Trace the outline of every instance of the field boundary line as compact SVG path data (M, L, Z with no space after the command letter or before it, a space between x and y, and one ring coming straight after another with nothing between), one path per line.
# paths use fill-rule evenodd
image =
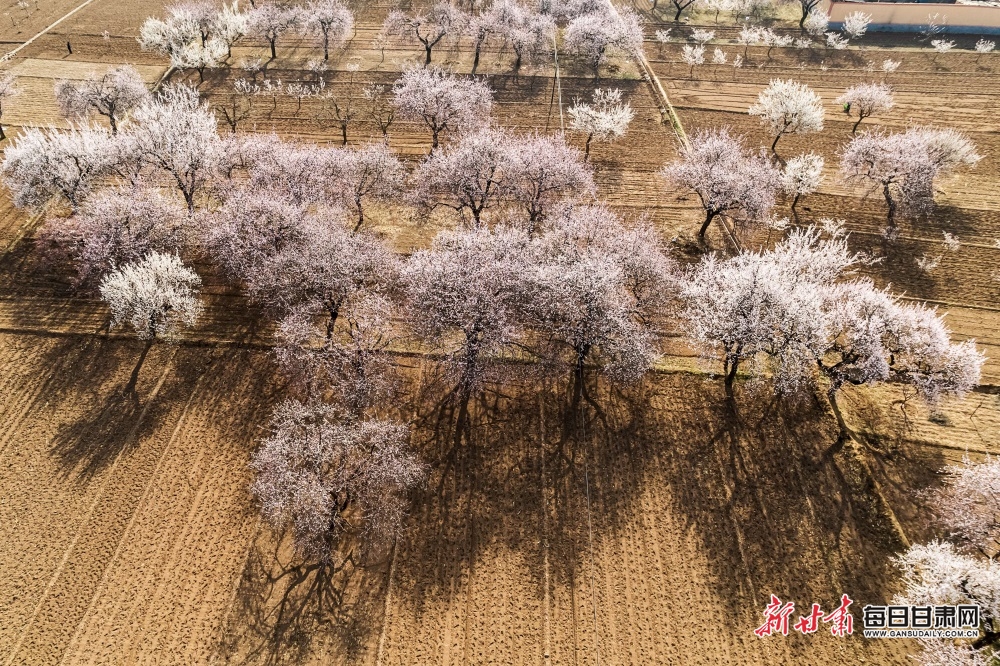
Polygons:
M161 454L145 488L116 547L115 552L105 568L104 572L88 606L67 646L67 650L63 655L60 664L64 662L86 621L90 615L99 596L106 583L110 571L118 559L129 532L131 532L140 509L159 476L159 472L164 461L184 423L191 405L198 392L198 387L207 372L200 375L194 386L170 438Z
M84 2L46 27L41 31L14 49L3 56L1 60L9 60L18 52L29 45L37 39L47 33L62 22L77 12L93 2L95 0L86 0Z
M61 575L75 547L94 514L98 505L104 497L105 492L127 446L122 446L107 473L105 481L95 496L88 509L84 520L80 521L78 529L46 586L31 616L24 625L19 638L5 664L11 666L27 635L47 599L52 588ZM125 440L126 445L135 436L151 405L170 372L173 360L176 353L175 348L146 404Z

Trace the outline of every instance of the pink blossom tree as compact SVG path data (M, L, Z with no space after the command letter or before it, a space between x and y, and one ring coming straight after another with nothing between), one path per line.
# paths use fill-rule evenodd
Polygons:
M478 227L484 224L483 216L490 209L503 202L511 152L506 134L497 129L486 129L464 137L458 142L430 155L417 169L413 177L416 187L412 199L429 212L439 206L453 209L472 226Z
M588 206L568 209L553 219L552 228L538 239L539 260L530 270L531 298L527 303L530 321L554 346L551 353L558 359L564 349L570 353L574 379L573 406L585 393L584 372L586 363L596 362L604 373L618 381L633 381L642 375L658 356L652 325L655 309L665 303L672 289L673 264L666 256L655 231L649 226L625 227L617 217L605 208Z
M117 133L119 123L125 115L149 100L150 94L137 70L128 64L111 69L99 78L89 79L78 83L70 81L58 81L55 88L55 95L61 111L66 117L77 120L86 118L90 113L94 112L107 118L113 134Z
M393 104L403 119L423 122L432 132L432 151L438 147L441 134L446 131L460 134L487 126L492 106L492 91L485 84L475 80L463 80L437 67L429 67L422 69L411 69L406 71L395 85Z
M78 213L67 219L49 218L39 235L41 244L58 247L60 254L76 265L79 283L85 283L100 279L119 266L138 261L151 252L176 253L184 246L184 212L170 203L154 189L147 187L106 188L84 202Z
M425 67L431 65L433 48L449 35L456 38L464 31L468 21L467 15L459 9L447 2L441 1L433 5L429 11L409 14L399 11L390 12L383 27L383 33L390 36L394 35L404 39L418 42L423 46L425 53Z
M271 420L268 435L253 456L251 466L256 475L251 490L266 521L276 530L291 528L296 548L300 556L315 560L325 567L336 563L335 549L348 537L360 539L365 547L378 551L388 545L401 528L407 504L407 494L425 476L425 467L408 447L408 432L405 426L388 421L346 418L333 406L317 402L305 404L295 401L285 401L278 406ZM318 584L319 594L328 594L326 585Z
M864 119L870 117L884 113L892 109L894 105L894 100L891 87L883 83L868 83L853 86L847 89L844 94L837 98L836 103L843 105L848 114L857 113L858 118L852 128L852 134L856 134L856 130Z
M132 327L138 338L146 343L123 393L134 396L140 370L149 350L157 338L173 335L181 328L194 324L202 308L197 296L201 281L197 274L185 266L176 255L159 253L154 251L137 261L123 265L105 276L100 286L101 296L111 309L111 328L127 323Z
M745 147L741 139L733 136L725 129L697 132L686 146L682 147L680 159L665 166L660 173L667 182L692 190L697 194L706 215L698 234L703 239L711 222L721 214L735 216L742 221L757 223L765 220L774 204L780 174L766 159L752 155Z
M407 261L402 272L411 324L416 333L441 350L448 372L455 378L455 388L451 395L459 409L456 431L456 444L460 443L467 424L469 398L482 383L490 360L502 356L521 335L525 326L524 309L531 249L529 240L523 231L507 228L474 227L439 233L429 249L416 251Z
M309 33L319 37L322 44L324 61L329 59L329 50L331 43L336 47L345 42L354 27L354 17L348 8L338 0L312 0L305 10L303 23L305 28Z
M975 463L966 456L960 464L951 465L942 470L947 474L944 486L929 493L927 498L952 537L957 538L970 549L988 558L994 558L1000 546L1000 459L989 455L983 462Z
M881 190L887 206L887 221L890 228L895 228L897 212L915 214L933 208L935 179L962 166L975 166L980 158L972 142L961 133L950 129L914 128L902 133L888 134L876 131L855 136L841 154L841 175L846 183L863 187L868 192Z
M109 166L109 135L101 129L82 126L68 131L31 128L25 130L5 152L0 172L13 195L14 204L19 207L39 208L55 196L61 196L75 211Z
M334 199L355 211L357 218L354 231L360 230L365 221L365 204L370 201L388 201L397 196L403 191L406 173L403 164L382 144L368 146L355 150L340 150L333 170L335 175Z
M824 114L821 99L812 89L805 85L791 80L774 79L758 96L758 101L749 108L750 115L760 117L762 125L776 136L770 149L777 158L776 146L781 137L787 134L798 134L813 133L822 130Z
M506 196L512 204L521 209L526 218L528 234L532 236L556 206L595 196L596 190L592 173L585 163L584 156L577 150L567 145L562 137L537 135L510 138L507 175L505 181Z

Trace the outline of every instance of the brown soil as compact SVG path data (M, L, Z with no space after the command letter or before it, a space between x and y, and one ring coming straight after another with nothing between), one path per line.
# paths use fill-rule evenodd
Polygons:
M891 598L893 574L887 560L899 547L875 492L874 479L912 540L934 535L915 490L933 484L939 467L964 455L1000 451L1000 400L987 392L944 406L936 417L894 388L849 391L843 400L852 425L863 437L866 474L851 451L825 456L837 436L826 405L813 400L784 405L765 395L742 394L738 414L727 411L719 383L706 375L676 331L663 331L669 356L643 386L620 395L591 382L593 401L567 414L566 383L511 385L476 402L470 440L452 454L447 432L436 430L431 365L417 356L400 355L401 374L421 398L386 408L388 416L416 421L415 443L434 468L396 547L335 584L345 600L325 625L311 617L287 543L259 523L249 496L247 462L273 405L286 394L268 354L269 336L258 312L206 265L196 266L205 279L206 313L199 326L174 344L156 344L141 372L138 404L118 398L141 344L106 328L107 312L91 295L70 290L68 271L40 265L32 243L35 220L4 200L0 215L0 541L0 664L210 663L519 664L908 663L909 642L833 638L827 633L760 640L753 635L768 595L831 608L845 591L861 606ZM1000 196L992 189L1000 142L991 119L998 100L997 60L956 53L939 57L867 36L863 51L823 52L815 61L795 50L751 50L752 67L701 67L690 80L676 44L646 49L688 132L726 123L762 146L770 143L744 111L770 77L793 77L815 86L829 105L829 130L818 137L787 137L778 145L784 154L813 149L827 158L829 177L821 191L800 203L804 220L843 216L858 248L880 247L881 204L844 191L835 182L836 153L851 131L831 102L847 84L872 78L863 63L892 56L904 63L889 79L898 91L898 108L864 124L897 127L943 119L971 133L985 158L975 171L944 183L938 210L927 219L908 223L872 276L916 298L942 303L958 336L977 336L989 356L998 357L996 261ZM139 51L134 38L143 17L161 12L161 3L145 0L122 7L95 1L14 58L26 92L3 116L15 126L58 124L51 93L55 79L80 77L114 62L137 62L150 82L166 71L162 59ZM593 150L601 196L633 220L645 214L670 238L693 234L700 219L690 194L668 192L655 172L675 154L676 139L660 121L658 102L628 64L600 82L626 90L637 116L624 140ZM490 53L482 66L497 94L496 120L517 130L555 131L560 125L551 66L528 67L513 79L507 55ZM331 60L333 87L392 81L417 51L369 48L387 7L367 4L351 47ZM316 101L262 100L246 128L314 141L339 141L337 129L320 122ZM425 244L448 219L422 225L396 209L379 211L374 225L402 253ZM302 65L318 51L288 39L265 76L309 81ZM416 125L396 124L390 145L412 161L427 153L429 137ZM563 104L595 87L584 70L561 62ZM201 91L216 104L240 72L210 72ZM917 270L912 258L926 253L944 256L930 276ZM434 60L468 71L466 54L442 49ZM940 248L941 231L953 231L964 245L953 255ZM351 143L372 139L376 128L363 122L351 128ZM991 360L986 380L995 384L1000 368ZM236 49L234 60L262 50L252 46ZM74 56L64 57L67 34L74 43ZM173 80L197 81L197 74L173 74Z

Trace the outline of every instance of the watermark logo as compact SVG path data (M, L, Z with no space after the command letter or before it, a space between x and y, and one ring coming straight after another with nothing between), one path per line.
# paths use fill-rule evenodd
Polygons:
M866 605L863 609L862 623L865 636L869 638L974 638L980 635L981 610L979 605Z
M847 594L842 594L840 606L829 613L823 612L820 604L812 603L810 614L798 618L791 626L792 630L805 634L811 634L817 632L823 624L830 624L829 631L833 636L840 637L853 634L853 617L848 608L854 603ZM795 610L795 602L782 603L781 599L772 594L769 603L763 612L766 621L753 632L759 637L763 637L779 634L785 636L789 635L790 619Z

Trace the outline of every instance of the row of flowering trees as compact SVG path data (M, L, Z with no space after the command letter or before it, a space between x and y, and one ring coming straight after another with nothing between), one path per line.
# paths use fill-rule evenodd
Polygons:
M445 44L457 44L460 39L470 43L473 54L472 74L478 69L484 47L513 52L515 73L525 64L549 59L555 46L557 31L563 29L563 50L587 63L597 79L601 66L615 53L629 58L642 50L643 34L638 16L628 9L615 9L607 0L581 0L553 5L545 3L539 8L511 0L499 0L478 12L468 13L449 2L441 1L424 10L390 12L375 42L381 49L390 42L416 45L424 51L424 64L430 66L435 47ZM165 19L149 18L142 26L138 40L142 48L164 54L177 69L196 69L202 77L206 69L223 66L232 56L233 45L247 37L267 42L272 60L277 57L277 41L290 34L316 39L323 50L323 60L329 60L330 50L344 44L354 32L354 15L338 0L310 0L305 6L286 3L257 3L242 12L235 3L218 8L208 1L184 2L168 7Z
M862 259L850 253L840 232L796 231L772 250L704 260L685 271L676 266L649 225L629 225L594 201L594 178L583 154L554 136L516 135L488 126L489 91L478 82L454 79L441 95L431 93L449 77L432 68L405 75L396 88L400 110L424 121L433 136L446 131L453 138L417 165L412 175L383 144L353 149L286 143L274 137L218 134L214 117L193 88L171 85L118 116L114 132L83 125L66 131L27 130L7 151L1 171L19 206L38 207L61 196L70 215L50 217L39 236L44 247L76 266L79 284L96 287L109 304L114 325L130 325L147 344L126 388L134 393L141 362L153 341L196 323L200 278L181 258L217 263L275 321L278 363L302 398L278 409L270 437L253 463L259 474L255 491L274 524L292 524L303 553L328 553L344 529L391 536L399 523L405 490L418 480L423 466L405 446L406 428L374 418L371 408L394 389L390 345L403 334L436 351L454 387L456 445L461 445L470 397L518 360L544 371L569 371L573 396L584 393L586 368L596 368L614 381L634 381L656 363L656 330L673 324L686 330L705 355L722 362L727 396L736 401L735 383L741 375L788 393L824 387L845 439L851 436L836 403L842 385L892 381L912 383L929 400L970 390L977 383L982 359L972 342L953 344L940 317L922 306L907 304L854 274ZM402 259L365 228L365 211L377 200L422 211L451 210L456 229L442 232L428 248ZM338 460L352 460L358 471L347 474ZM371 503L378 496L398 498L397 504ZM91 103L97 113L119 113Z

